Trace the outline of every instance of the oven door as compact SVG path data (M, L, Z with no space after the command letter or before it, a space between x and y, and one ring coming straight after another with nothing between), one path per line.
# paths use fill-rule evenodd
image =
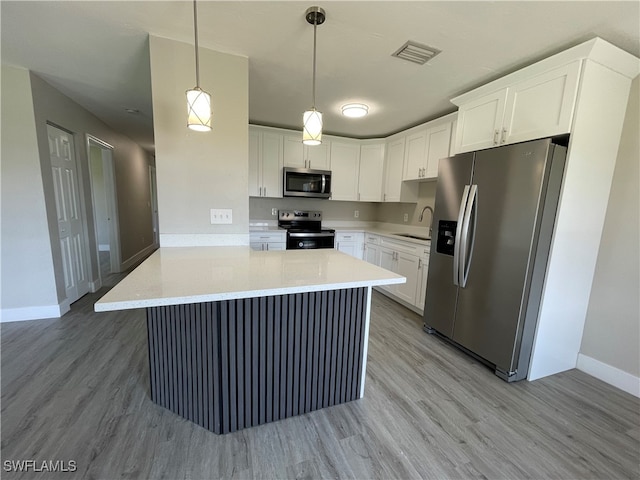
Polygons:
M287 232L287 250L304 249L334 248L335 232Z

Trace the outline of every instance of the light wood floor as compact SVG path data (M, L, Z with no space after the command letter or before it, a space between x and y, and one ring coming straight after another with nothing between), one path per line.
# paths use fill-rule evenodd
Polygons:
M640 400L575 370L537 381L506 384L477 362L421 330L421 318L379 294L374 295L365 399L219 437L157 406L149 400L147 347L144 311L93 314L92 303L107 290L81 298L62 319L1 324L2 461L26 459L76 461L76 473L30 473L22 475L2 471L2 478L100 478L105 479L128 478L208 479L213 478L488 478L492 479L541 478L567 479L640 478Z

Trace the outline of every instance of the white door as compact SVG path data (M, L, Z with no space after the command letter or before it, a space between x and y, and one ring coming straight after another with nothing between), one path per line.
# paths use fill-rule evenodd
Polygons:
M371 144L360 146L360 163L358 189L359 200L367 202L378 202L382 200L382 187L384 168L384 144Z
M87 262L86 241L81 210L78 182L77 166L74 152L72 135L51 125L47 125L48 137L58 223L66 296L69 303L73 303L89 291L88 268Z
M359 166L360 149L358 144L331 142L332 183L331 187L332 191L331 199L342 201L358 201L358 188Z

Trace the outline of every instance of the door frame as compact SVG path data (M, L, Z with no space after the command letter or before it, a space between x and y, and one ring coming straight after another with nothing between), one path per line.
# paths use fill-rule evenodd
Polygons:
M158 210L157 187L157 173L155 165L149 165L149 181L150 189L151 207L152 223L152 227L154 231L154 247L159 247L159 215Z
M117 203L117 196L115 182L115 164L113 158L113 153L114 147L108 143L90 134L86 134L86 145L90 179L92 179L94 173L91 166L91 147L96 147L100 149L102 153L102 166L105 184L105 190L107 198L107 212L111 220L109 224L110 250L110 265L112 273L117 273L121 271L121 251L119 229L119 221ZM91 181L90 183L91 196L93 213L93 223L95 239L95 252L98 268L98 275L102 284L102 274L99 267L100 263L98 239L98 226L96 221L95 208L95 194Z

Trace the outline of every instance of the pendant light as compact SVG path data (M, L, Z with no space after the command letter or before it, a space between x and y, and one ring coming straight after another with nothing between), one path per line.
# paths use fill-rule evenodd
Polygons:
M321 144L322 136L322 113L316 110L315 105L316 62L316 34L317 26L325 22L325 11L319 7L315 6L307 9L305 16L308 23L313 25L314 29L313 46L313 60L312 93L312 106L310 110L304 112L303 117L303 143L307 145L317 145Z
M192 89L186 91L188 114L188 121L187 125L190 129L201 132L206 132L211 130L212 117L211 98L210 94L200 88L199 75L198 33L197 26L197 9L196 0L193 1L194 17L195 56L196 78L196 86Z

